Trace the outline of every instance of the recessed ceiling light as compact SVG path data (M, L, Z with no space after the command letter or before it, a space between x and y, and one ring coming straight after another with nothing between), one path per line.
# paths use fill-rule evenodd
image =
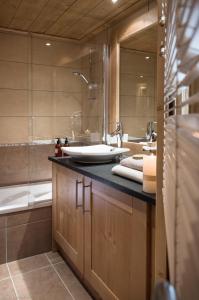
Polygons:
M148 60L150 59L150 56L146 56L145 59Z
M115 3L119 0L112 0L113 3Z
M48 46L51 46L51 43L48 42L44 45Z

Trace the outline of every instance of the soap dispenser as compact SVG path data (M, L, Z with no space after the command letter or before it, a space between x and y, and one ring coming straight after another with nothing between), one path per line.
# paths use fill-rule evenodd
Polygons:
M57 142L55 146L55 156L57 157L61 157L62 155L61 145L61 141L60 138L57 138Z
M63 147L69 147L69 142L67 137L66 136L65 141ZM64 156L68 156L68 154L67 153L63 153Z

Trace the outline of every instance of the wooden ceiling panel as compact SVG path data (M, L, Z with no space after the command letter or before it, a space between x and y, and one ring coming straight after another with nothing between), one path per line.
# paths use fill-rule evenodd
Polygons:
M82 19L69 29L67 30L66 31L65 37L66 36L70 38L76 38L81 39L85 34L85 32L88 32L90 28L92 28L96 26L96 19L93 18L88 16L84 16L86 17L80 18ZM63 33L62 34L63 36Z
M48 34L63 36L65 37L67 34L67 30L71 28L73 25L76 26L76 24L79 24L80 20L98 4L103 1L101 0L77 0L57 21L57 22L53 24L51 28L50 28L45 32Z
M17 8L19 5L21 1L22 0L10 0L4 1L6 0L1 0L0 3L0 26L8 28L6 27L8 27L16 12Z
M134 50L146 52L153 52L153 53L157 52L157 26L152 26L138 34L133 36L127 40L121 43L121 47L128 49L132 49Z
M52 35L79 40L90 37L95 33L107 27L111 23L116 22L121 19L121 14L123 17L134 11L133 10L138 3L143 3L143 0L118 0L118 2L114 4L111 0L0 0L0 26L6 28L32 32Z
M103 19L111 16L109 15L117 15L121 11L132 5L134 3L138 1L136 0L119 0L114 6L111 0L103 0L96 8L92 10L92 17L94 17L98 19L102 19L105 20Z
M20 29L22 28L26 31L32 23L37 17L38 15L41 11L45 4L46 5L48 1L49 0L23 0L20 4L12 21L9 26L9 28Z
M71 4L75 2L75 0L71 0L67 1L63 0L59 0L55 1L56 0L51 0L47 3L49 4L45 6L39 15L34 21L29 28L30 31L34 32L38 32L43 33L47 31L58 19L63 13L64 12L68 10Z

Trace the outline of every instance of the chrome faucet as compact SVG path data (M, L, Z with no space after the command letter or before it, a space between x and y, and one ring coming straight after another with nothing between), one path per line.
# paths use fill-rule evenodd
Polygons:
M157 133L155 132L154 125L158 123L154 121L149 121L147 124L146 138L149 142L153 142L156 141L157 137Z
M123 146L123 131L122 122L116 122L116 129L110 134L113 138L113 136L117 136L117 146L120 148L124 147Z

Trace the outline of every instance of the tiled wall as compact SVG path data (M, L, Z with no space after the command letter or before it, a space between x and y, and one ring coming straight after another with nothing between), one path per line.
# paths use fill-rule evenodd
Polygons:
M58 136L71 136L71 126L70 118L74 111L81 110L82 104L81 93L83 82L75 77L72 72L77 69L81 71L81 65L87 51L78 45L61 41L37 38L26 35L25 36L8 33L0 33L0 104L1 108L0 113L0 139L1 143L25 143L37 139L48 139ZM52 46L46 47L45 42L50 42Z
M144 53L126 49L121 48L120 65L120 117L124 128L124 132L134 137L141 137L145 136L147 126L147 122L156 120L156 115L155 106L156 108L155 89L156 80L155 76L156 66L156 62L155 55L148 53ZM145 59L146 55L150 57L149 61Z
M49 207L45 207L31 210L13 213L5 215L0 215L0 264L12 261L45 252L52 250L52 209L50 205Z
M82 102L83 106L83 131L88 129L92 132L97 132L102 134L103 124L103 73L104 69L103 54L103 46L106 42L106 31L99 34L91 40L89 42L90 47L92 50L88 57L88 62L84 61L85 65L84 72L91 81L97 84L97 88L93 90L88 92L88 90L84 88L84 101Z
M37 37L26 34L20 34L0 32L0 149L1 163L0 174L0 185L16 184L24 182L43 180L47 180L51 178L51 166L46 157L54 153L54 145L45 145L37 146L31 144L35 140L45 140L60 137L72 137L72 121L71 116L77 112L81 112L80 127L81 134L88 128L92 133L101 130L99 123L99 109L98 105L101 100L101 82L97 71L97 79L96 74L92 75L93 71L93 65L96 49L95 44L89 45L82 45L62 40ZM88 100L89 94L87 85L78 77L72 75L75 70L85 73L87 77L94 76L92 81L97 81L99 87L96 91L96 101ZM92 60L90 63L90 47L93 48ZM50 42L51 46L46 46L46 42Z

